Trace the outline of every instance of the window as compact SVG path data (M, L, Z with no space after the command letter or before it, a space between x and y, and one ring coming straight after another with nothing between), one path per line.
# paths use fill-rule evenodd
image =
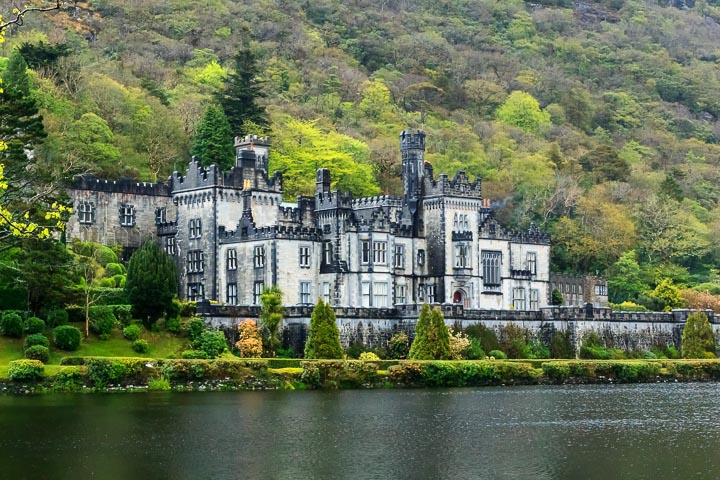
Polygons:
M329 224L324 224L323 227L323 234L330 234L331 232L331 225Z
M396 268L405 269L405 245L399 244L394 245L394 267Z
M607 296L607 286L605 285L595 285L595 295L606 296Z
M396 285L396 302L394 303L401 304L407 303L407 285Z
M201 283L187 283L187 299L190 301L196 301L204 299L204 285Z
M470 264L469 245L464 243L460 243L455 245L455 268L469 268Z
M330 283L325 281L322 285L322 297L324 302L329 303L330 301Z
M204 269L204 253L200 250L188 251L187 258L188 273L202 273Z
M483 281L485 286L499 286L501 283L501 252L487 251L482 251L481 255L483 267Z
M531 275L536 275L537 273L537 254L533 252L528 252L526 255L526 269L529 270Z
M435 285L426 285L425 289L426 291L426 295L427 303L435 303Z
M539 290L537 289L530 289L529 294L529 302L530 310L538 310L539 308Z
M91 224L94 222L95 212L95 208L93 204L88 202L83 202L78 205L78 215L79 223L84 224Z
M333 261L333 245L331 241L323 241L323 263L326 265L332 265Z
M418 289L417 294L418 302L423 302L425 299L426 286L424 284L420 284L419 286L418 284Z
M156 225L166 223L166 208L164 207L160 207L155 209L155 221Z
M176 253L176 240L175 236L169 236L165 237L165 252L169 255L174 256Z
M227 252L227 257L226 262L227 270L236 270L237 268L237 253L236 249L232 248L234 249L229 249Z
M310 268L310 246L299 246L299 266L302 268Z
M516 287L518 288L513 288L513 309L518 310L526 310L525 299L525 288L521 287Z
M388 307L388 283L373 283L373 307Z
M419 249L417 253L417 262L418 266L423 266L425 262L425 252L423 249Z
M311 304L311 286L310 282L304 281L300 281L299 302L301 304Z
M232 305L237 305L237 283L228 283L226 291L226 303Z
M265 246L254 246L254 256L253 254L254 261L254 268L261 268L265 266Z
M361 306L365 307L369 307L370 305L370 282L362 282L361 285Z
M201 238L202 234L202 226L201 219L189 219L189 238L193 239L196 238Z
M469 219L467 214L457 214L457 212L454 216L453 225L453 230L457 232L464 232L470 230L469 223Z
M361 243L361 262L362 264L366 264L370 263L370 241L368 240L362 240Z
M120 208L120 225L123 226L130 226L130 227L135 225L135 207L131 205L122 205Z
M264 290L264 282L262 281L255 281L253 288L253 304L256 305L260 305L261 303L261 296Z
M387 242L381 241L374 241L373 244L373 264L387 264L386 256L387 246Z

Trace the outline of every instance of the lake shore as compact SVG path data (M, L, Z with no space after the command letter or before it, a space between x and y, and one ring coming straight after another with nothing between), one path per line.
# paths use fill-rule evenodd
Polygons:
M580 384L649 383L720 381L720 360L493 360L471 361L422 361L400 360L381 361L217 358L213 360L164 359L124 357L71 357L63 360L63 365L45 365L42 370L20 375L8 375L7 367L0 370L0 394L25 395L58 392L139 392L168 390L177 391L219 391L407 388L503 386L545 384Z

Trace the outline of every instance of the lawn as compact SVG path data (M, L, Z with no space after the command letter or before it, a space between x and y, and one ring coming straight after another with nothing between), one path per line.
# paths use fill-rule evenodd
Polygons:
M123 337L120 329L115 329L108 340L101 340L92 333L89 338L82 340L80 347L77 351L69 352L56 349L51 344L49 365L58 365L63 358L74 356L118 356L122 357L139 356L157 358L179 357L183 350L190 348L187 344L188 339L166 332L150 332L143 330L141 337L149 342L150 347L147 353L140 355L133 351L131 347L132 343ZM23 349L23 339L15 339L0 337L0 376L3 376L3 371L7 369L7 365L10 361L24 358ZM52 341L52 330L48 330L44 333Z

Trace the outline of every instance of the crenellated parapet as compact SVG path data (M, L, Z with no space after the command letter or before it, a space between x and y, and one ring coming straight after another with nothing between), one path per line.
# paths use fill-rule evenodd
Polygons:
M447 174L440 174L437 180L433 179L430 175L425 177L425 192L427 196L455 196L482 199L482 180L478 177L472 183L464 171L458 171L451 180Z
M379 196L367 197L352 200L351 205L353 210L382 208L389 207L402 207L402 198L388 195L383 195Z
M551 239L550 235L540 231L533 223L527 231L519 232L506 229L499 224L495 218L490 208L484 207L481 214L482 221L479 226L479 237L487 239L505 240L517 243L524 243L540 245L550 245Z
M202 166L197 158L193 157L183 175L176 171L171 176L172 191L174 192L222 185L222 174L217 165L211 165L207 167Z
M315 194L315 207L316 211L342 208L351 209L353 201L352 196L349 192L331 191L333 192L320 192Z
M270 226L258 227L250 226L249 228L238 225L238 228L232 231L227 230L221 226L218 232L218 239L220 244L229 244L241 242L248 242L262 240L275 239L298 240L316 242L321 241L321 230L317 228L310 228L302 226L274 225Z
M170 196L171 192L171 185L161 182L154 183L146 182L141 182L128 178L123 178L116 180L101 179L91 175L82 175L74 178L70 188L72 190L84 190L105 192L110 193L140 195L157 196Z

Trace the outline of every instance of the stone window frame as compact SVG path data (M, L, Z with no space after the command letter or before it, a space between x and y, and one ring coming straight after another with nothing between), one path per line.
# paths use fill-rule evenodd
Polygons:
M322 295L323 299L326 303L330 303L331 293L330 282L323 282L322 287Z
M371 306L372 297L371 282L369 281L361 281L361 291L360 289L361 296L361 306L366 308Z
M187 261L188 273L203 273L204 269L204 252L201 250L192 250L187 252Z
M227 249L226 256L226 270L231 271L237 270L237 251L235 248Z
M425 251L424 249L419 249L417 252L417 257L416 262L417 260L417 265L420 267L424 266L426 258Z
M226 289L226 303L230 305L237 305L238 297L237 282L232 282L227 284Z
M436 291L436 286L433 284L426 284L425 287L425 293L426 301L430 304L435 303Z
M172 256L176 255L176 239L174 235L169 235L165 237L165 250L166 254Z
M85 201L78 204L78 219L79 223L84 225L91 224L95 223L95 207L94 203Z
M254 246L253 253L253 262L254 268L264 268L266 263L266 254L264 245L258 245Z
M407 303L407 295L408 289L406 284L397 284L395 288L396 300L395 304L403 304Z
M264 281L260 280L259 281L255 281L253 285L253 305L260 305L261 303L261 296L264 290Z
M324 265L332 265L333 261L333 245L332 241L326 240L322 244L322 256L323 254L322 260Z
M487 287L499 287L502 283L502 251L482 250L481 253L481 259L483 272L483 285Z
M532 275L537 275L537 252L526 252L526 268L530 273Z
M195 301L204 299L204 284L201 282L192 282L187 284L187 297L188 301Z
M514 310L522 310L520 311L526 310L526 292L524 287L513 287L512 292L512 306Z
M372 257L374 265L387 265L387 246L388 242L385 240L378 240L372 242Z
M199 218L195 219L189 219L189 239L198 239L202 237L202 220Z
M311 249L309 245L300 245L298 250L299 260L299 264L300 268L304 268L309 269L311 266Z
M163 224L167 222L167 211L166 207L157 207L155 210L155 224L158 225Z
M308 305L312 303L311 289L312 289L310 281L299 281L299 304L304 305Z
M539 310L539 305L540 293L539 289L535 288L531 288L530 290L529 288L529 308L530 310L535 311Z
M372 257L371 250L371 241L368 239L361 239L360 242L360 263L363 265L369 265Z
M136 210L134 205L125 204L121 204L119 212L119 218L120 226L125 227L134 227L136 223Z
M405 268L405 244L395 244L394 247L393 264L394 268L403 269Z
M471 268L471 244L461 242L459 243L455 243L454 248L454 253L455 259L454 264L455 268Z
M389 290L387 282L373 282L372 293L372 305L379 308L388 307L389 303Z

